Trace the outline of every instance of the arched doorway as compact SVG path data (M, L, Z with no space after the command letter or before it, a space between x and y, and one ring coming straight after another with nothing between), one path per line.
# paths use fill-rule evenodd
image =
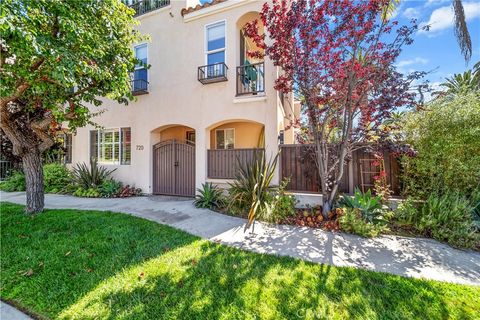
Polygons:
M161 141L153 146L153 186L152 193L156 194L195 197L195 130L189 127L178 125L165 127L158 131Z

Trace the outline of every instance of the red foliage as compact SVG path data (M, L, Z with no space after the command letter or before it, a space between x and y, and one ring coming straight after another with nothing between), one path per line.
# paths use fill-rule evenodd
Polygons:
M382 124L399 107L415 105L415 93L410 90L410 85L413 80L422 77L423 73L416 73L410 77L405 77L395 70L394 62L400 53L402 46L413 43L411 36L418 28L414 19L410 27L403 26L398 27L396 22L381 17L390 0L367 0L363 1L341 0L322 1L308 0L274 0L263 5L260 19L247 24L244 31L282 71L275 84L276 89L285 93L296 91L302 99L302 111L308 121L306 136L319 147L317 162L324 196L324 207L328 212L338 190L338 185L342 178L341 168L345 160L358 145L382 136ZM335 140L339 146L334 153L323 146ZM259 23L263 24L266 34L259 34ZM249 53L258 57L260 53Z

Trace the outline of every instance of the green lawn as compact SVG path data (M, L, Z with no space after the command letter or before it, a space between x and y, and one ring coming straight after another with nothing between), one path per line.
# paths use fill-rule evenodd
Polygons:
M480 317L480 288L419 280L349 268L338 268L304 262L299 260L252 253L212 243L178 230L128 215L104 212L72 210L48 210L37 216L31 217L23 215L23 206L1 203L1 298L41 317L67 319L317 319L446 319L451 318L472 319Z

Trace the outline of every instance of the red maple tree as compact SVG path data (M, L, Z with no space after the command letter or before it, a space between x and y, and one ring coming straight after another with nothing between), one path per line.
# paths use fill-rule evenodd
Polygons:
M260 14L261 21L253 21L245 26L245 32L262 51L248 53L256 57L268 56L283 72L274 85L276 89L285 93L294 92L301 98L302 112L306 119L309 141L315 147L315 160L319 174L323 199L323 213L325 218L331 210L339 191L339 185L344 173L345 164L352 152L374 138L381 136L382 125L398 107L415 105L415 95L410 89L411 82L418 74L407 78L396 71L394 63L401 51L402 46L413 43L412 35L418 28L414 20L410 26L398 26L396 22L385 17L391 0L366 0L362 1L342 0L298 0L294 1L274 0L264 5ZM265 33L260 33L259 23L263 24Z

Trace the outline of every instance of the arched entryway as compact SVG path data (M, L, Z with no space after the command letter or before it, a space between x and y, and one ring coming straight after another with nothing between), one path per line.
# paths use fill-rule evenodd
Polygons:
M239 165L250 162L257 154L264 152L265 144L265 129L264 125L258 122L247 120L232 119L223 121L213 124L207 128L207 133L210 141L207 152L207 177L210 179L234 179Z
M152 193L156 194L195 197L195 130L189 127L181 125L163 126L155 131L159 136L159 142L153 146L153 186Z

